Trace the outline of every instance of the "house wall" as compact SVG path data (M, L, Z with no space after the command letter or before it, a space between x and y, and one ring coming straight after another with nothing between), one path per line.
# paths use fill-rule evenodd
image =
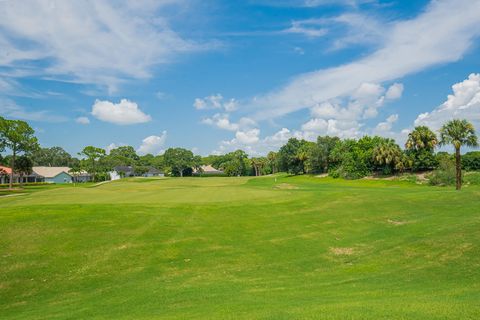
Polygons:
M68 174L64 172L61 172L56 176L52 178L45 178L45 182L52 183L62 184L65 183L72 183L72 177Z

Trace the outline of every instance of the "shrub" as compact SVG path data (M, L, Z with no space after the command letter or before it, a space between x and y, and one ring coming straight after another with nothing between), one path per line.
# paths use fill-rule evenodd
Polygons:
M463 155L461 159L463 169L469 171L475 171L480 170L480 154L479 150L474 152L469 152Z
M456 173L455 162L451 159L447 157L443 157L445 158L440 159L439 164L437 169L433 171L429 178L429 182L431 185L444 186L450 185L454 185L456 181Z

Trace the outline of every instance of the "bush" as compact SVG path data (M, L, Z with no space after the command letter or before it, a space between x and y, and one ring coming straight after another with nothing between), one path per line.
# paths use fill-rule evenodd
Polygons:
M465 183L473 185L480 185L480 172L469 172L464 175L464 179Z
M431 185L444 186L451 185L455 185L456 179L456 173L455 162L451 159L447 157L443 157L445 158L440 159L438 169L434 170L429 178L429 182Z
M476 171L480 170L480 151L475 151L477 152L469 152L463 155L461 159L462 167L464 170L469 171Z

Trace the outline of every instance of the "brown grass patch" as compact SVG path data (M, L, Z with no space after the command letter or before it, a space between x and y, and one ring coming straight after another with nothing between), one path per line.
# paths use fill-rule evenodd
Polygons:
M299 189L298 186L293 185L286 183L281 183L283 184L276 185L275 188L277 189L290 190Z
M352 248L339 248L331 247L330 250L334 255L352 255L354 253L354 249Z
M387 221L388 223L393 225L398 226L403 225L408 223L405 221L399 221L391 219L388 219Z

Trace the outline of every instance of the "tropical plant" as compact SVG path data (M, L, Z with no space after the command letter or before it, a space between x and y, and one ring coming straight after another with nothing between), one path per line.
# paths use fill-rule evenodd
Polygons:
M427 126L416 126L413 131L409 133L406 143L405 142L405 147L409 156L412 157L413 163L413 170L417 171L422 170L429 170L434 168L437 164L434 152L435 147L438 145L438 141L437 137L434 132L430 130Z
M403 168L404 164L404 160L403 153L399 146L395 143L393 139L388 139L383 142L374 148L373 153L373 157L375 164L381 167L383 174L391 174L398 168Z
M460 191L462 183L461 160L461 155L460 151L462 146L474 147L478 146L478 142L474 127L471 123L466 120L455 119L444 124L440 130L440 145L445 145L450 144L454 146L455 150L456 183L456 189Z

